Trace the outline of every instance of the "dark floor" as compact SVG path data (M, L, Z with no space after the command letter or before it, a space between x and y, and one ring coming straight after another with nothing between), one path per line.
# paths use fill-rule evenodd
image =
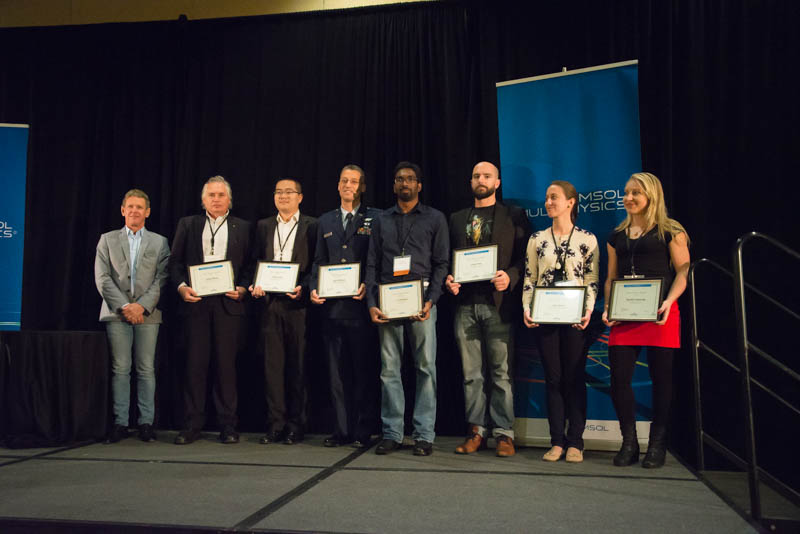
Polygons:
M373 448L364 452L347 447L325 448L317 435L298 445L259 445L257 435L246 434L239 445L221 445L213 433L188 446L173 446L174 433L162 432L157 443L144 443L132 437L114 445L92 444L60 449L0 449L0 532L58 530L79 532L141 529L266 531L365 533L370 532L686 532L723 533L756 532L750 524L671 456L663 469L647 470L637 465L618 469L611 464L612 453L586 451L584 464L547 463L540 460L545 449L521 447L514 458L497 458L492 448L467 457L452 453L461 438L438 438L432 457L414 457L408 447L387 456L376 456Z

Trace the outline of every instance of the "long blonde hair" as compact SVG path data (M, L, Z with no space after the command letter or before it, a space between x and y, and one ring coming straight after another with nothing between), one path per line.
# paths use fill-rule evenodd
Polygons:
M683 232L686 236L688 244L689 238L688 234L684 228L677 220L669 218L665 204L663 190L661 182L654 174L645 172L631 174L630 180L635 180L641 187L648 200L648 204L645 211L644 216L646 223L645 232L655 224L658 226L658 236L661 241L665 241L665 232L669 232L673 237ZM628 213L626 217L616 228L615 231L621 231L626 229L632 224L632 216Z

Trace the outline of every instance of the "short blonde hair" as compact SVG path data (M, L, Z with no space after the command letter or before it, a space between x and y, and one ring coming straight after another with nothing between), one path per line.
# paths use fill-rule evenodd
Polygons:
M135 197L144 199L146 204L146 208L149 209L150 207L150 200L147 194L143 191L139 189L131 189L125 193L123 198L122 205L124 207L128 197Z

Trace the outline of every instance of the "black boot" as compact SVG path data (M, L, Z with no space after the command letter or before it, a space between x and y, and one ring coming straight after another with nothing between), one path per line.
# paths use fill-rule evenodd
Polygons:
M637 437L635 425L629 425L631 426L626 426L621 429L623 438L622 445L619 451L614 457L613 462L615 466L628 466L638 462L639 455L640 451Z
M651 426L647 453L642 462L642 467L647 468L659 468L663 466L665 462L666 450L666 427L661 427Z

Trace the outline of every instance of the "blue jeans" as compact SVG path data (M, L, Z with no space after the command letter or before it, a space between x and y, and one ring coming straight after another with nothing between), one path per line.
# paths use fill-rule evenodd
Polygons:
M130 376L133 356L135 356L137 383L137 403L139 411L138 425L152 424L154 419L154 397L156 383L154 369L155 353L159 324L142 324L132 325L126 322L116 321L107 321L106 326L107 336L111 352L112 364L112 384L113 406L115 424L129 426Z
M405 397L401 375L401 366L404 343L404 331L408 336L415 362L416 374L416 392L413 419L414 430L412 439L433 442L435 437L436 401L436 328L437 308L432 306L428 320L422 322L406 320L377 325L381 349L381 377L382 387L381 412L384 439L402 442L404 434L404 419Z
M455 337L462 359L466 418L469 424L478 426L481 434L485 436L486 427L493 427L493 436L504 435L513 438L514 409L512 387L510 376L513 348L511 325L502 320L494 304L477 303L460 305L456 308L454 321ZM487 412L487 394L489 399Z

